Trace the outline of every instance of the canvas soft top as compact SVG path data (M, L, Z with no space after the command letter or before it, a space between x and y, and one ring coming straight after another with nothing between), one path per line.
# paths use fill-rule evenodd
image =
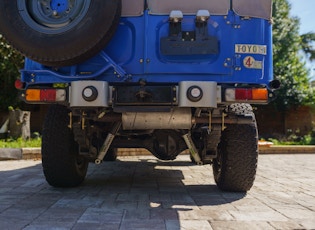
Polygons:
M203 9L203 10L207 10L213 15L225 15L227 14L229 9L230 9L230 0L147 0L151 15L152 14L159 14L163 15L164 14L168 14L173 10L180 10L185 14L196 14L197 11Z
M202 9L209 11L211 15L227 15L229 10L232 9L239 15L242 16L255 17L270 20L272 12L272 0L216 0L146 0L151 14L162 15L169 14L173 10L181 10L185 14L196 14L197 11Z
M145 5L145 0L122 0L122 16L125 17L140 16L143 14Z
M232 3L232 7L235 12L239 15L244 16L261 18L270 20L272 15L272 0L233 0Z

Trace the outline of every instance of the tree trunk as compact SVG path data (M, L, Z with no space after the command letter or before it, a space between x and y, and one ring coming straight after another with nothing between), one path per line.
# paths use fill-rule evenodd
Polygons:
M21 137L25 140L30 138L30 114L32 114L28 111L22 111L18 109L19 110L13 110L9 111L9 124L10 136L15 139Z

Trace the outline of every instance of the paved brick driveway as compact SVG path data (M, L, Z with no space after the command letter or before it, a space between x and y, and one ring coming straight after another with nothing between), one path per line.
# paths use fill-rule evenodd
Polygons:
M187 156L180 156L175 162L160 162L151 156L131 157L120 157L118 162L106 163L99 166L90 165L88 176L84 184L78 188L68 189L56 189L47 185L43 177L40 161L0 161L0 229L141 229L199 229L315 229L315 154L308 155L260 155L258 172L254 187L246 194L220 192L216 187L213 180L211 166L196 166L191 164Z

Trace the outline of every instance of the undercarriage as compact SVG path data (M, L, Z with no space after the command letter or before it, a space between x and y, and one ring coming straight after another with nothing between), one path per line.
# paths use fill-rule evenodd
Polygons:
M174 109L169 112L153 112L149 113L139 112L127 112L122 114L98 109L74 109L69 115L69 126L73 131L75 140L79 145L79 153L91 162L101 163L106 154L109 149L124 148L145 148L158 158L162 160L173 160L181 153L185 150L189 150L192 158L197 164L205 164L212 163L212 159L217 157L217 147L220 141L221 134L229 124L251 124L255 121L251 114L236 114L228 111L228 107L213 109L193 109L189 108L181 109Z

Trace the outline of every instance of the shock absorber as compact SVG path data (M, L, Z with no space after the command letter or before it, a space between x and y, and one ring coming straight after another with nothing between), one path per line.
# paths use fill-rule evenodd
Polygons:
M199 153L198 155L198 151L191 137L191 133L190 132L182 136L190 152L190 153L197 165L202 165L203 163L200 158Z
M121 126L121 122L116 122L113 127L111 131L108 133L106 138L100 150L96 160L95 159L95 164L100 164L103 160L107 153L115 137Z

